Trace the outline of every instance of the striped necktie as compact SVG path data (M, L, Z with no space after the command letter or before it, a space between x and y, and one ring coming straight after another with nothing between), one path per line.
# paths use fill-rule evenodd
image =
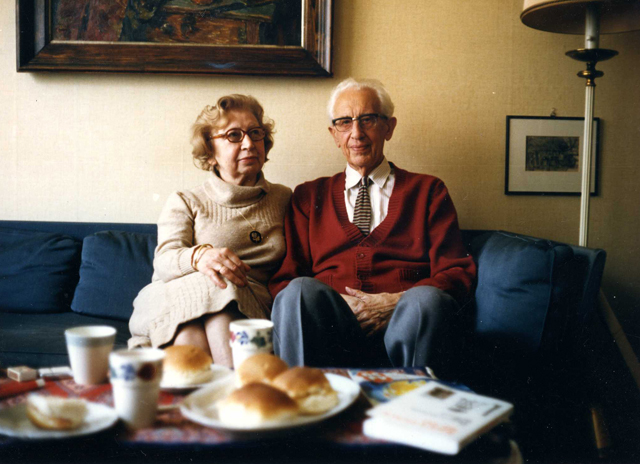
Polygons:
M356 225L365 236L369 234L371 218L371 206L368 187L372 182L368 177L363 177L359 183L359 188L355 206L353 223Z

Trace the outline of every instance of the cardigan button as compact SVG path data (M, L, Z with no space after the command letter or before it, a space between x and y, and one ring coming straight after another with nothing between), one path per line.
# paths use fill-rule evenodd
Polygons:
M356 256L359 258L364 258L365 256L365 254L364 253L360 253Z

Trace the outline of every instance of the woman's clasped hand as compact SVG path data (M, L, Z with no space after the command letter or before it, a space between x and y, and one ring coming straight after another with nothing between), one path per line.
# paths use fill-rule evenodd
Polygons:
M227 287L226 279L236 285L242 287L248 285L247 274L252 268L245 263L230 249L225 247L221 248L208 247L196 265L196 270L208 276L219 288L223 289Z

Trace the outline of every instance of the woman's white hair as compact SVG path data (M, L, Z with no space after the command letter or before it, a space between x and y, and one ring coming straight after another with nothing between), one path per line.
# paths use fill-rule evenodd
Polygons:
M380 81L373 79L365 79L357 80L351 77L339 83L333 90L327 105L327 112L330 119L336 118L333 112L336 101L340 94L346 90L351 88L359 90L366 89L370 89L377 93L381 106L380 111L385 117L392 118L394 111L394 105L388 93L383 85Z

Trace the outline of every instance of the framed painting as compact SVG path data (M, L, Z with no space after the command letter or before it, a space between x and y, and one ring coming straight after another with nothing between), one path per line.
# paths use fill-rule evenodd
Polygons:
M16 0L17 40L17 70L21 72L44 71L74 71L235 74L308 76L332 76L332 0Z
M505 195L580 195L581 189L584 118L574 117L549 117L507 116L505 187ZM592 196L598 195L599 118L593 119L590 192Z

